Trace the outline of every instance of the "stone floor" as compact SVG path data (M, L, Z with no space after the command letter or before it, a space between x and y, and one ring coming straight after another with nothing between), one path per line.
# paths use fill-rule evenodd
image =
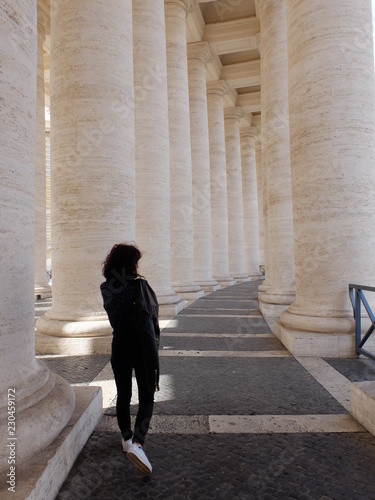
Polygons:
M163 328L160 353L161 371L161 390L157 393L154 415L145 450L153 466L153 475L149 478L141 476L123 454L115 413L115 388L108 356L41 356L48 366L74 384L99 385L103 388L103 417L84 448L57 496L57 500L112 499L241 499L356 500L375 499L375 439L350 417L349 381L375 380L375 363L367 359L294 359L272 334L259 312L257 302L258 282L252 281L217 291L198 300L181 312ZM50 305L50 301L38 301L36 315L42 314ZM132 414L136 413L137 403L135 396L132 402Z

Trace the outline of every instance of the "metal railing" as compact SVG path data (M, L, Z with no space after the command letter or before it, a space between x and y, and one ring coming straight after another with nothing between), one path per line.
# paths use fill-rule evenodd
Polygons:
M367 301L363 291L375 292L375 287L371 287L352 284L349 284L349 295L353 309L353 314L355 321L355 352L357 357L362 354L374 360L375 360L375 355L363 348L364 345L375 329L375 317ZM361 329L361 305L362 303L372 324L362 338Z

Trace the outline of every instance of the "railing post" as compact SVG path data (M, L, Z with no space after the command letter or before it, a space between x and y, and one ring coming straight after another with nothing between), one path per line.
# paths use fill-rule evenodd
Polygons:
M354 309L355 325L355 347L356 357L358 358L360 354L358 347L359 347L361 340L361 299L360 292L357 288L355 291L355 305Z

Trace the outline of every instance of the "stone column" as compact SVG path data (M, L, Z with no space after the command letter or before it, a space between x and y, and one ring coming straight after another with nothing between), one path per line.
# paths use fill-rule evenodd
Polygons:
M36 211L35 222L35 296L40 299L51 297L51 287L48 285L46 272L47 268L47 251L46 218L46 171L45 138L45 99L44 76L44 61L43 46L45 38L45 33L49 23L49 18L43 9L42 5L38 3L38 11L37 27L38 31L37 78L36 143L35 174L35 207Z
M257 182L256 167L255 142L258 135L258 131L257 127L240 128L241 148L241 158L242 178L243 200L244 226L244 251L245 271L251 277L257 278L260 276L259 267L259 239L258 216Z
M74 393L67 382L50 371L45 364L35 359L34 254L35 222L34 189L35 183L36 106L37 56L37 3L30 0L14 0L11 6L0 9L0 17L2 29L2 43L0 47L2 66L0 77L2 92L2 116L0 140L0 235L2 264L0 273L3 292L0 307L1 326L0 375L0 431L3 441L0 451L0 469L4 478L10 471L9 457L11 440L13 427L8 426L8 408L10 399L15 410L16 465L50 444L67 424L73 412L75 400Z
M263 206L263 181L262 158L262 149L260 136L259 132L260 128L258 128L258 134L255 143L256 168L257 188L258 212L259 243L259 265L265 267L265 231L264 227Z
M261 117L260 134L259 140L260 146L260 162L257 166L257 176L260 169L262 182L258 184L258 188L262 193L262 207L261 211L263 219L264 241L264 256L265 278L261 285L258 288L258 299L270 288L267 270L269 269L269 261L268 228L268 207L267 184L267 173L266 150L266 141L262 138L266 136L264 129L264 121ZM265 72L261 63L261 88L266 87L267 83ZM266 107L266 101L267 103L266 95L261 92L261 107ZM262 59L262 51L263 47L260 36L258 38L258 50ZM257 0L259 16L260 14L262 4Z
M37 323L38 333L56 337L54 349L58 350L61 337L71 337L77 342L71 342L73 352L108 349L111 331L102 303L99 286L102 279L101 264L114 243L135 240L134 121L133 97L132 4L131 0L113 0L110 10L105 0L86 2L67 0L52 9L51 30L51 163L53 296L52 307ZM49 343L41 337L41 349ZM89 337L90 342L79 341L83 337Z
M185 299L197 299L205 293L194 283L193 250L193 219L192 174L189 105L186 34L186 21L187 11L190 5L190 0L165 0L166 45L167 51L168 112L169 122L170 185L171 209L171 280L173 289Z
M308 0L287 0L290 130L295 241L296 300L281 317L282 339L291 351L300 355L327 356L354 356L354 331L351 306L348 295L348 284L353 283L373 286L375 281L375 261L372 250L375 243L373 224L375 217L375 198L370 195L375 185L375 135L374 66L372 40L371 1L354 3L349 0L316 0L313 4Z
M287 44L286 35L286 0L266 0L262 3L263 9L261 13L261 36L262 98L262 131L263 159L267 166L268 226L268 248L269 260L266 272L269 289L260 298L260 310L272 327L274 321L279 319L280 315L294 300L293 222L292 207L289 135L288 95Z
M145 275L157 294L162 315L174 315L186 305L171 287L170 196L168 109L166 45L164 7L164 0L137 0L133 5L134 58L135 111L136 177L136 241L143 253L141 264L141 273Z
M228 218L228 252L229 272L237 282L247 281L249 279L245 272L244 265L244 219L242 191L241 152L239 123L243 113L242 109L237 106L232 108L226 108L224 112L225 134L225 142L227 178Z
M212 254L211 245L212 240L210 174L210 162L206 86L206 67L212 56L209 46L207 42L189 43L187 47L188 59L188 69L190 116L191 157L192 161L193 207L194 253L194 278L204 291L213 291L219 288L217 281L212 279Z
M269 282L267 272L268 267L269 269L269 256L268 233L268 207L267 184L267 165L263 158L263 145L260 139L260 145L261 149L260 154L260 162L257 166L257 175L259 175L259 169L261 172L261 181L258 188L262 195L262 213L263 225L264 247L264 258L265 274L265 278L262 284L258 288L258 299L265 292L269 289Z
M211 193L212 235L212 261L213 277L223 286L229 286L234 284L235 282L229 274L228 247L228 212L225 138L223 98L226 92L226 83L222 80L209 82L207 86L208 124L209 132L210 162Z

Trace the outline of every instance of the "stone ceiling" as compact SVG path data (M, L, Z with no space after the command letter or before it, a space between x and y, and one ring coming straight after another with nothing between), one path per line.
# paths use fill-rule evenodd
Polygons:
M207 70L207 81L219 79L226 80L228 87L228 92L225 98L225 107L238 106L243 108L246 113L250 113L254 116L260 114L260 55L258 49L260 26L256 13L256 8L254 0L198 0L192 7L187 19L187 43L201 40L209 42L214 58Z

